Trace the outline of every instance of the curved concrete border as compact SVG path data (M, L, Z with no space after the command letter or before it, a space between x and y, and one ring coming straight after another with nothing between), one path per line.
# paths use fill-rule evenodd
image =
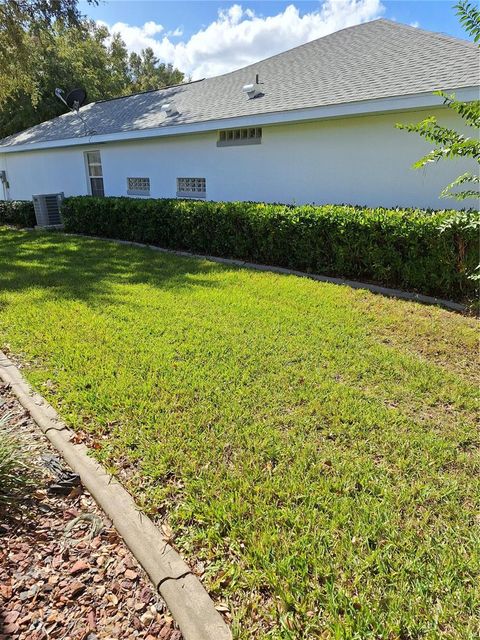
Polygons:
M146 248L163 253L184 257L202 259L223 264L256 270L296 276L333 284L346 286L356 289L364 289L374 293L389 297L431 305L436 305L451 310L463 313L467 312L467 306L453 301L401 290L368 283L304 272L276 266L259 264L235 259L224 258L185 251L166 249L158 246L129 241L83 234L65 233L64 235L112 242L142 248Z
M70 441L74 434L61 420L55 410L39 394L35 393L14 364L0 350L0 378L11 387L17 398L46 436L74 471L80 475L83 484L110 519L118 532L144 569L167 604L182 633L185 640L231 640L232 634L200 582L180 556L168 543L150 519L138 510L130 494L94 460L89 456L87 447Z

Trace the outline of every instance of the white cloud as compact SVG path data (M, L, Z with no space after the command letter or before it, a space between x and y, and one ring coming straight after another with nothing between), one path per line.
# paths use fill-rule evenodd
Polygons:
M119 22L109 26L111 32L119 32L130 51L139 52L142 48L151 47L161 60L172 64L194 79L221 74L247 65L280 52L344 28L379 17L384 10L381 0L324 0L317 10L301 15L299 9L293 4L286 7L284 11L272 16L260 16L250 9L244 9L238 4L231 5L228 9L220 10L217 19L195 33L186 41L172 42L171 37L182 36L181 28L155 38L164 31L163 26L152 21L146 23L141 27Z
M415 22L410 23L410 27L411 26L415 28L419 28L420 27L420 23L417 21L413 21Z
M138 52L147 47L156 48L159 42L154 36L164 31L164 27L152 21L147 22L141 27L128 25L127 23L120 22L110 25L103 21L97 20L97 25L105 26L109 29L111 33L120 33L129 51L134 51Z
M142 29L144 34L148 37L152 37L158 33L162 32L164 29L163 25L158 24L153 21L149 21L144 24L144 25Z
M181 37L183 34L183 30L181 27L177 27L177 28L171 31L167 32L166 36L177 37Z

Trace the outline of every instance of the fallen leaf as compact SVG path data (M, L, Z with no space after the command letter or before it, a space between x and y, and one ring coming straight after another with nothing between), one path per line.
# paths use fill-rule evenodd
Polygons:
M166 540L172 540L174 534L172 528L167 524L165 523L161 525L161 528L164 536Z
M140 621L141 621L143 625L147 625L149 623L154 620L155 616L150 612L148 611L141 615L140 617Z

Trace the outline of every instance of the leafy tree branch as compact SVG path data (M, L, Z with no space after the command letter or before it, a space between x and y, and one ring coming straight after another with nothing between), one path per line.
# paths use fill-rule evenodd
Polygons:
M439 124L435 116L430 116L415 124L396 124L397 128L416 133L436 147L413 164L413 168L417 169L431 163L446 159L463 158L469 158L480 164L480 141L479 137L480 119L480 100L465 102L456 100L455 95L450 95L441 90L434 93L442 97L444 106L459 115L465 126L472 129L472 135L461 133ZM478 173L467 172L458 177L441 191L440 197L452 197L459 200L474 199L478 198L480 181ZM467 0L461 0L455 7L461 23L476 42L480 41L480 11Z

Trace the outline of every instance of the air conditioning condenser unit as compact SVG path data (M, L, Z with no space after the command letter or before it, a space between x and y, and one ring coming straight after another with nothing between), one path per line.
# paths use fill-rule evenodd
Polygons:
M64 193L56 193L54 194L41 194L32 196L37 225L39 227L46 228L51 227L56 228L60 228L64 225L61 216L61 204L64 197Z

